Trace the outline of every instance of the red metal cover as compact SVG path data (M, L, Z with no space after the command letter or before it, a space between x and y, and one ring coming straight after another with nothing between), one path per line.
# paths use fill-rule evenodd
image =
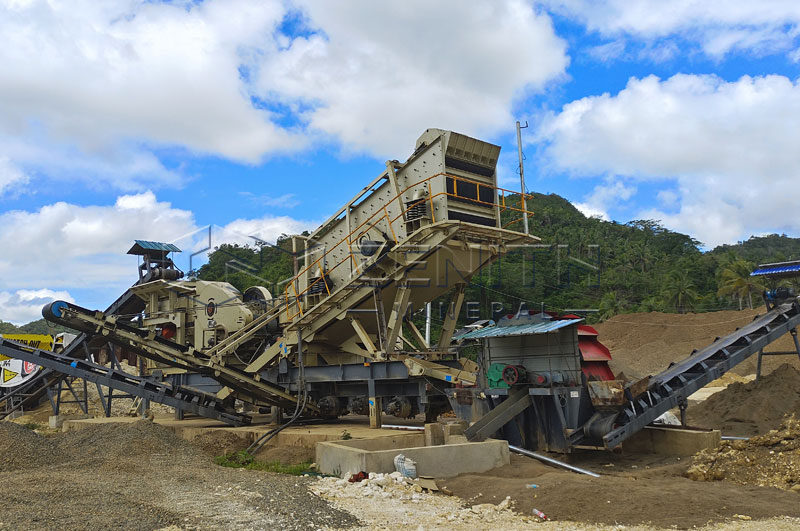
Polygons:
M608 348L603 345L593 337L579 337L579 347L581 354L582 360L587 361L610 361L612 357Z
M582 370L587 379L590 380L610 381L615 379L614 375L607 362L601 361L595 361L593 362L586 362L582 363Z

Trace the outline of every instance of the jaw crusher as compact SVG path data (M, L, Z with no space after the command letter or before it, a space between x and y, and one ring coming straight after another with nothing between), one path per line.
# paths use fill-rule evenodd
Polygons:
M93 311L60 300L43 309L44 318L133 351L147 360L147 374L157 380L211 394L223 405L238 400L256 407L299 408L306 414L330 419L349 412L370 414L374 420L384 411L405 418L424 411L431 417L450 407L442 389L451 385L474 385L476 376L470 363L449 348L463 301L465 287L475 273L514 246L538 242L538 238L501 227L501 213L512 210L519 217L528 215L505 197L512 192L498 188L495 174L500 147L453 132L430 128L421 135L411 156L405 162L389 161L381 173L310 235L292 237L302 257L281 293L271 293L266 287L254 286L242 293L228 283L184 278L167 256L177 247L139 240L129 253L141 256L140 279L122 298L138 300L144 308L135 316ZM414 310L449 292L452 298L439 343L429 345L410 318Z

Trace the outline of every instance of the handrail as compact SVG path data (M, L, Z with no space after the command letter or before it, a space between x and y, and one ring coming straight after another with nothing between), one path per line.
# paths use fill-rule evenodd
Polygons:
M534 213L523 208L506 205L505 196L506 192L514 194L519 193L472 179L441 172L411 184L387 201L383 207L375 212L343 238L324 252L320 257L300 271L288 281L284 293L286 304L286 315L289 320L294 320L298 315L302 317L304 313L302 307L301 298L317 284L322 282L329 297L331 293L325 274L332 272L345 262L352 260L356 265L356 271L359 266L352 249L353 235L363 235L382 221L386 220L395 244L399 243L392 224L404 216L407 212L418 205L419 200L393 218L389 217L386 205L391 203L413 188L426 182L428 190L428 198L420 200L430 203L431 221L435 223L433 199L442 195L455 198L466 199L471 203L492 207L496 207L502 211L509 210L522 213L523 217ZM432 194L430 180L442 176L458 181L468 182L476 185L476 191L475 198L459 195L458 186L454 185L452 193L446 191ZM322 267L320 263L334 250L344 243L348 248L347 257L339 261L326 271ZM304 289L298 293L297 286L298 279L316 266L320 269L320 276ZM480 199L480 187L491 189L504 194L495 194L494 197L502 196L502 202L488 202ZM292 286L297 312L290 315L290 307L289 286ZM522 217L507 224L506 226L520 221ZM533 198L532 194L525 194L527 198ZM369 223L366 229L360 230ZM382 214L373 221L378 214Z

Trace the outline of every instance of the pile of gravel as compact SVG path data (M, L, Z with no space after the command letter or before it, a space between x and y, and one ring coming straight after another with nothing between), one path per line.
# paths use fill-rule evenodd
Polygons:
M57 438L57 443L64 453L68 453L73 460L100 460L112 463L141 463L147 461L153 464L160 462L189 462L205 458L197 455L196 448L169 429L147 420L141 420L129 423L114 423L102 424L68 432Z
M0 470L6 471L32 469L57 463L64 459L62 452L52 441L23 426L10 422L1 422L0 427L0 447L2 451L0 455Z

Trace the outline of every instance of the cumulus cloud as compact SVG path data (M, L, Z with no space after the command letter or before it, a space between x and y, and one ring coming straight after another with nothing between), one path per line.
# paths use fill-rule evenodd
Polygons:
M78 0L68 3L33 0L22 2L0 2L0 33L5 37L0 56L0 153L25 172L30 167L36 174L99 177L125 191L141 191L161 185L179 185L182 176L163 167L151 150L168 146L199 155L209 154L247 163L259 163L267 155L303 150L312 142L329 141L346 149L380 156L402 154L424 126L438 126L486 135L510 123L512 103L562 75L568 62L565 42L556 36L549 17L522 0L385 3L362 1L334 5L329 2L262 0L143 2L136 0Z
M688 232L710 246L735 241L754 233L785 230L800 232L800 220L795 216L782 216L775 213L793 211L800 160L800 144L794 130L800 118L800 84L782 76L744 77L731 83L713 76L677 75L666 80L650 77L630 80L625 88L616 95L607 94L583 98L565 105L561 111L546 116L537 134L550 169L580 176L622 176L629 180L664 181L664 188L673 191L661 195L663 209L678 196L679 208L644 211L637 216L661 219L671 228Z
M612 208L622 206L635 195L637 188L618 179L610 178L605 178L602 184L597 185L589 195L581 202L574 204L582 213L588 217L598 217L605 220L611 220L608 211Z
M66 291L56 291L48 289L40 289L36 290L18 290L13 292L5 291L0 291L0 307L2 314L0 319L18 325L25 324L42 318L41 311L43 306L55 300L64 300L70 302L74 302L72 296Z
M339 140L346 150L390 156L405 152L424 126L449 128L475 135L490 134L512 123L511 104L529 91L541 90L546 83L562 76L568 63L565 42L555 35L549 15L536 12L528 3L516 0L502 2L458 1L430 2L419 0L403 2L374 2L367 0L342 3L299 0L299 4L318 33L294 39L281 54L260 66L257 88L307 109L299 113L310 129Z
M800 4L793 0L764 0L757 2L739 2L727 0L602 0L542 0L543 4L554 11L580 21L590 30L614 39L624 36L647 42L653 42L659 39L677 37L699 44L705 53L715 58L736 50L759 54L775 52L790 52L797 49L798 28L800 24ZM658 42L659 47L673 45L668 42Z
M168 202L158 200L153 192L149 192L119 196L113 205L80 206L63 202L45 206L36 211L14 211L0 214L0 248L5 249L0 258L0 293L6 293L9 304L0 304L0 319L16 322L25 320L30 314L26 307L39 305L40 297L68 298L71 292L94 293L93 298L109 303L135 280L136 258L125 254L135 239L175 242L194 250L199 237L206 232L197 224L191 211L175 208ZM279 235L315 228L316 222L283 217L265 217L256 220L238 219L222 227L212 228L214 246L225 242L254 243L253 237L273 243Z
M0 196L29 182L29 176L25 173L7 157L0 155Z

